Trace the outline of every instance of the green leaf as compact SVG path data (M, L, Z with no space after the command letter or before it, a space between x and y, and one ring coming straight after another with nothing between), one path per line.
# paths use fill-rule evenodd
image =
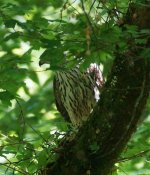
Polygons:
M20 35L20 33L19 32L15 32L13 33L12 33L4 38L4 41L7 41L11 39L15 39L19 37Z
M46 32L42 34L43 38L50 40L55 39L55 34L52 32Z
M47 155L48 157L48 155L46 151L47 150L45 150L41 151L38 155L37 159L38 163L38 167L40 168L46 164L48 159Z
M15 96L8 91L2 91L4 92L0 92L0 100L3 104L7 106L11 106L11 100L16 98L15 97Z
M4 23L6 27L10 28L14 28L17 22L18 21L11 19L7 19L9 20L5 20Z
M49 64L50 64L51 68L61 67L63 63L64 65L65 63L65 57L63 51L64 50L60 47L54 48L56 47L50 49L46 49L40 57L40 63L42 64L46 64L44 63Z
M135 39L135 43L138 44L146 44L147 43L147 39Z
M58 8L62 6L63 2L62 0L57 1L55 0L51 0L51 4L54 8Z

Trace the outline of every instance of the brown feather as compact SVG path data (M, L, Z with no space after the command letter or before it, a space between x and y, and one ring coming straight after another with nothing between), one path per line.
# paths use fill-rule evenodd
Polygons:
M58 110L61 114L67 121L71 121L75 126L81 126L83 122L87 120L92 110L95 105L97 100L95 95L96 91L97 91L99 95L99 88L97 88L102 86L102 84L99 79L101 75L102 76L101 72L98 72L97 67L94 68L90 66L87 72L82 72L77 68L66 71L57 71L54 80L54 92L56 104ZM103 80L102 77L101 80Z

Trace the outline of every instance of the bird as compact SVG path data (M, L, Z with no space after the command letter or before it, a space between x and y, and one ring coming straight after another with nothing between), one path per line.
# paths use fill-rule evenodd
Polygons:
M104 83L104 79L101 71L99 67L96 63L91 63L89 67L88 67L86 71L81 71L78 67L70 69L71 70L62 70L56 71L53 82L53 87L54 91L55 101L57 109L64 118L67 121L72 123L72 125L77 127L81 127L84 122L88 119L93 109L100 97L100 92L102 88Z

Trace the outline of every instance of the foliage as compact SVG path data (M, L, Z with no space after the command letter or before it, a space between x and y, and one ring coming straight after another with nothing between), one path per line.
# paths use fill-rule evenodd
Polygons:
M68 125L63 119L57 111L54 102L52 83L54 72L59 69L68 69L78 65L82 71L92 62L100 63L104 76L106 77L111 67L116 50L120 53L129 49L127 42L131 37L135 38L137 44L144 44L148 41L144 39L139 39L139 36L148 35L150 31L146 30L138 31L137 26L126 26L123 32L119 26L123 21L122 17L126 13L128 6L128 0L120 1L122 0L107 1L59 0L60 1L50 0L37 1L11 0L6 1L0 0L0 36L1 40L0 53L0 71L1 75L0 82L0 138L0 174L37 174L39 170L43 168L48 161L54 161L57 156L57 146L60 140L68 129ZM117 165L117 174L150 174L149 153L147 150L150 145L150 140L148 132L150 127L149 110L150 101L148 101L143 117L142 123L128 145L121 157L130 157L126 159L121 158ZM91 150L96 151L99 147L96 142L91 146ZM142 53L145 58L149 55L149 49L145 49L144 53ZM47 63L48 65L39 66L39 59L41 65ZM140 151L145 151L139 155ZM137 3L142 3L138 0Z

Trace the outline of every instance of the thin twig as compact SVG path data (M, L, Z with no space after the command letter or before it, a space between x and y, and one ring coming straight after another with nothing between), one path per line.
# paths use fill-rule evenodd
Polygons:
M134 159L138 157L141 157L150 152L150 149L147 150L143 151L142 151L132 156L122 158L118 159L118 162L123 162L128 161Z
M88 23L91 28L91 29L96 40L97 40L97 35L96 37L95 31L93 27L92 22L91 22L87 13L85 9L84 3L83 0L81 0L82 9L84 13ZM97 45L97 44L96 43L96 45Z
M88 13L89 16L90 14L90 13L96 1L97 0L94 0L92 4Z

